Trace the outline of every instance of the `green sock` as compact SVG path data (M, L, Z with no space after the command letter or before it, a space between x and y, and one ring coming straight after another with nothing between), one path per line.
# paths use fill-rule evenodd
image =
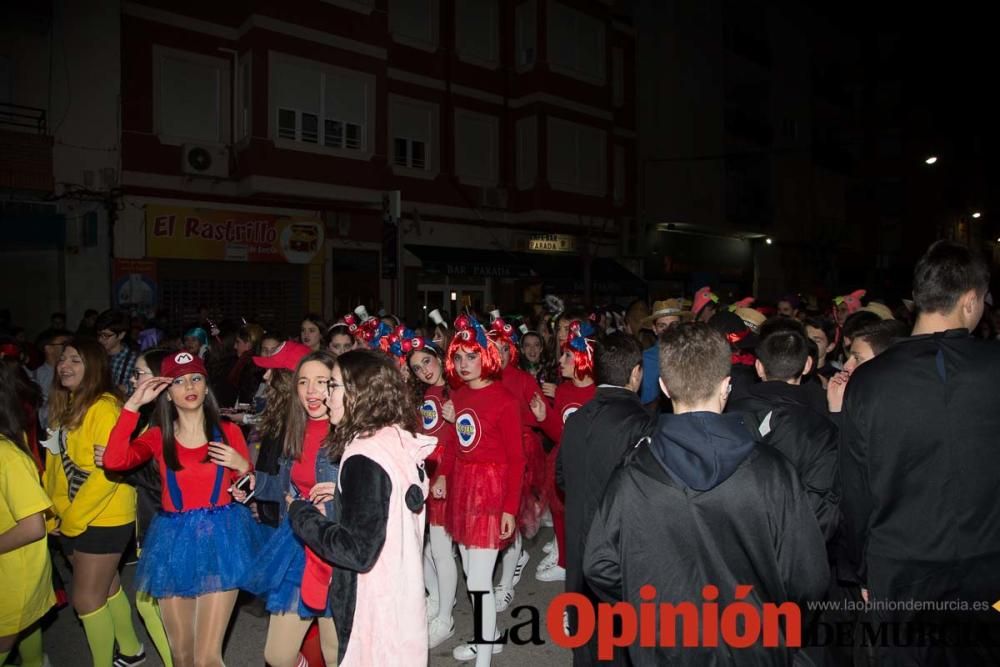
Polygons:
M40 625L36 625L34 630L29 634L23 637L18 644L18 649L21 659L21 667L42 667L44 663L44 656L42 638L42 633ZM4 663L0 658L0 666Z
M107 604L94 611L79 617L83 625L95 667L106 667L112 664L114 653L115 636L114 629L114 620Z
M107 607L110 611L114 625L114 636L121 654L125 656L136 656L142 648L136 633L132 618L131 606L123 589L119 588L119 592L108 598Z
M145 625L147 633L157 650L165 667L172 667L172 659L168 642L157 602L149 594L140 591L136 593L136 608Z

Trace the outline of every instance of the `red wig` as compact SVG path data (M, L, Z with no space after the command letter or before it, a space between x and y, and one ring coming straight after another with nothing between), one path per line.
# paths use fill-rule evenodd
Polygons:
M507 345L510 354L510 358L508 362L508 366L518 366L519 352L516 341L516 333L512 326L504 322L501 318L497 318L491 325L490 337L493 341L495 336L495 345Z
M583 325L579 320L575 320L571 323L567 339L562 346L562 351L571 353L573 357L574 377L579 381L593 378L594 372L594 361L593 340L587 336L592 335L593 330L589 323Z
M488 337L490 340L484 348L477 340L475 333L470 329L463 329L454 335L447 349L445 363L445 370L449 383L456 388L464 384L455 367L454 357L458 352L480 354L482 366L481 379L495 381L501 379L502 365L499 350L495 343L495 339L491 332Z

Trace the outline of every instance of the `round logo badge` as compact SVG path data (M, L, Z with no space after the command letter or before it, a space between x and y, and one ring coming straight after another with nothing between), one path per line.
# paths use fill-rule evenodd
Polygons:
M423 429L428 432L432 431L440 424L440 411L437 402L432 398L428 398L421 404L420 412Z
M571 415L577 411L581 406L578 404L572 404L565 407L563 411L562 416L563 423L565 423Z
M186 352L182 352L177 354L174 358L175 363L179 365L187 364L193 362L193 356Z
M457 416L455 424L459 444L463 449L470 450L478 444L479 440L479 422L474 412L470 411L466 411Z

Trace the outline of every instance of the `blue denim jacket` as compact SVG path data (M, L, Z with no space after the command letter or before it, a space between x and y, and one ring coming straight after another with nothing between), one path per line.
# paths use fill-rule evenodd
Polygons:
M261 472L255 472L255 496L261 500L278 503L281 520L287 516L287 506L285 500L285 493L289 494L296 499L300 497L291 480L291 471L294 460L283 456L279 461L279 473L275 475ZM316 460L316 483L327 482L337 483L340 464L331 462L325 447L320 450ZM333 519L334 515L334 504L332 499L324 503L327 518Z

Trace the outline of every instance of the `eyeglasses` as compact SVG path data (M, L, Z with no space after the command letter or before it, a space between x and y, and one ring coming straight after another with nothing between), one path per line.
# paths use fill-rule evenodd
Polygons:
M106 340L112 338L113 338L118 334L116 334L112 332L100 332L97 337L101 340Z
M147 370L141 370L137 368L133 370L131 374L132 378L136 379L136 380L140 379L144 375L152 375L152 372Z

